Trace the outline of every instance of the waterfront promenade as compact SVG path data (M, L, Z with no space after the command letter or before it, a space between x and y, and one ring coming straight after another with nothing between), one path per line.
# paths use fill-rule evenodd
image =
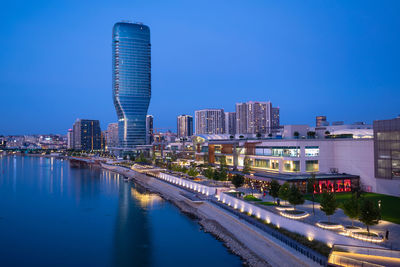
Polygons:
M238 218L229 212L207 201L200 205L191 203L180 193L186 190L156 178L148 176L126 168L113 166L110 170L115 171L125 176L134 180L147 188L151 191L158 193L165 199L170 201L176 205L184 212L192 215L198 218L200 223L206 231L210 231L216 236L224 241L229 248L236 254L240 256L251 266L315 266L315 262L313 262L304 256L290 248L276 241L261 230L254 226Z

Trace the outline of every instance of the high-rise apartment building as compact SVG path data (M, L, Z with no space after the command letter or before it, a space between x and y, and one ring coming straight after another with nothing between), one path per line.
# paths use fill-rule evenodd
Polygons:
M119 22L114 25L112 39L112 63L113 69L112 73L113 83L113 98L118 118L119 128L119 145L123 148L132 148L137 145L144 145L146 142L146 117L151 96L151 55L150 30L148 26L138 23L131 23Z
M101 149L101 133L100 124L98 120L77 119L73 126L73 148L77 150L84 150L88 151L93 150L97 150Z
M223 109L205 109L201 110L195 111L195 128L196 134L224 134L225 132L225 114Z
M146 144L148 145L152 144L154 139L153 136L153 130L154 132L153 123L153 115L146 115Z
M327 121L327 117L325 116L316 116L316 127L327 126L330 124Z
M107 128L106 135L106 144L107 148L111 148L112 147L114 148L119 146L118 127L118 123L109 123Z
M73 134L73 130L71 129L69 129L67 133L67 149L73 149L74 145Z
M265 134L270 132L271 126L271 110L272 106L271 102L255 102L252 101L244 103L236 103L236 133L241 134Z
M280 108L278 107L272 107L271 112L271 129L274 130L279 128L280 126Z
M235 135L236 133L236 112L225 112L225 132L226 134Z
M193 117L189 115L181 115L177 117L177 132L178 138L184 137L188 137L193 135Z

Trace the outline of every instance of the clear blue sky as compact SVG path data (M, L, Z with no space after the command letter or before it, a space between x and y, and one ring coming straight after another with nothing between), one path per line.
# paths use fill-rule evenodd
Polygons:
M176 116L180 114L194 114L194 110L211 107L234 111L235 102L251 100L270 101L281 108L281 124L313 124L316 115L327 115L329 121L343 120L349 122L391 118L400 114L400 1L215 1L53 1L2 1L0 11L0 134L65 133L77 118L100 119L103 128L110 122L117 121L111 94L111 34L113 24L121 20L140 21L150 26L152 47L152 96L149 113L154 115L156 128L176 129Z

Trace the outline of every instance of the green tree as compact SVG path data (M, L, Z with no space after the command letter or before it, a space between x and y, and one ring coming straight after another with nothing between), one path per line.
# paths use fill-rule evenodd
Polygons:
M191 167L188 171L187 173L189 176L196 177L199 173L195 167Z
M281 186L280 187L278 195L280 199L281 198L283 200L287 201L289 197L290 191L290 184L287 182L286 182Z
M274 199L274 204L276 199L279 195L279 190L281 186L280 185L277 181L273 179L273 181L272 179L269 185L269 193Z
M238 188L242 186L243 186L244 182L244 176L239 174L235 174L232 179L232 184L236 187L234 188Z
M354 219L358 219L360 215L360 207L358 199L357 200L356 194L353 194L352 197L343 203L342 206L344 212L352 221L352 226L354 226Z
M222 170L227 168L226 156L224 155L220 157L219 159L220 167L221 172Z
M220 172L218 170L214 170L212 178L213 179L219 181L217 180L222 180L221 177Z
M303 195L298 188L298 187L293 184L292 184L289 191L288 199L289 203L293 205L295 209L296 205L298 205L303 204L305 200Z
M251 168L250 164L250 160L246 155L244 159L244 164L242 172L245 174L250 174Z
M315 186L317 182L316 181L315 175L316 174L312 173L310 178L307 181L307 193L312 195L313 213L314 216L315 214L314 204L315 200Z
M333 193L329 192L324 192L322 195L320 206L321 211L323 211L328 218L329 223L330 221L330 216L334 214L338 206L335 195Z
M219 176L220 180L225 181L227 180L228 172L227 174L227 169L225 168L219 171Z
M213 179L214 175L214 171L211 166L208 166L207 169L204 170L203 173L204 176L210 179Z
M380 211L377 205L372 201L368 199L363 199L361 203L359 220L366 225L368 233L369 234L370 233L369 226L378 224L379 223L380 215Z

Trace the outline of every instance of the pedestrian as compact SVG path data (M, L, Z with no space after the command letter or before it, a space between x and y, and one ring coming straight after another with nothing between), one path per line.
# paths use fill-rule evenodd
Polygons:
M386 232L385 239L388 240L389 238L389 230L386 230Z

